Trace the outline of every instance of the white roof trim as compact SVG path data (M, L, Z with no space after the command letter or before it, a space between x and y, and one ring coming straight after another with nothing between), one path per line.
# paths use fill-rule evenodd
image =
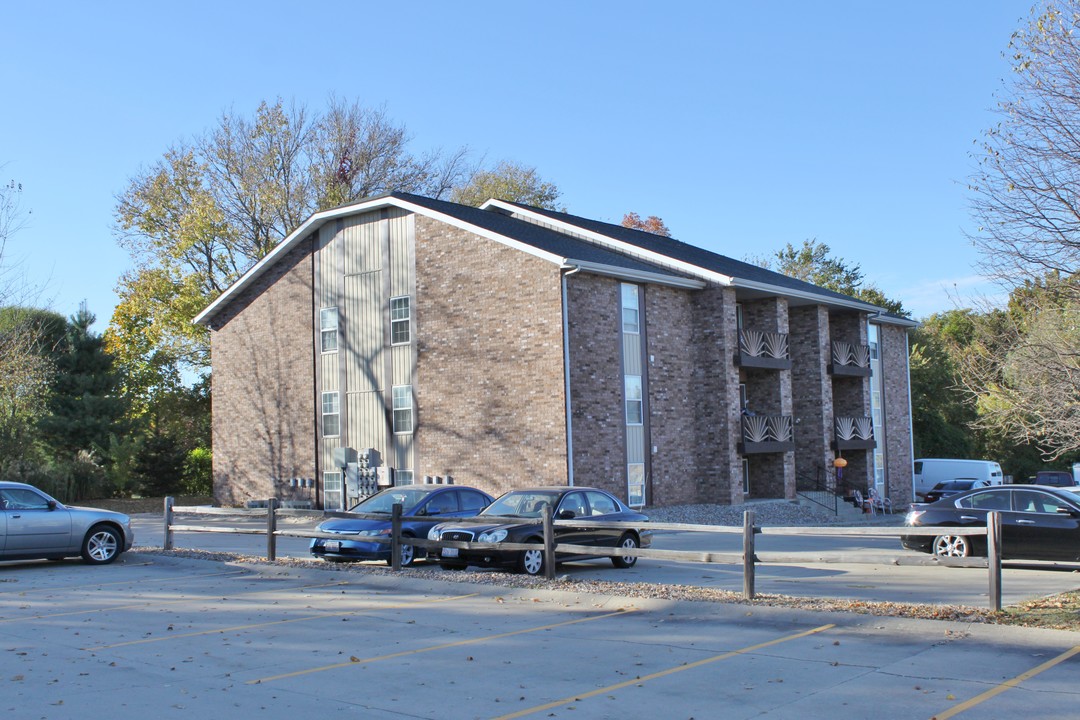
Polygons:
M385 196L358 203L315 213L284 239L269 253L254 265L193 319L194 324L205 324L226 304L248 287L282 256L287 253L299 242L330 220L392 206L437 219L449 225L463 229L560 266L564 265L564 258L479 227L425 207L394 196Z
M640 247L582 227L571 223L561 221L516 205L493 198L481 205L480 209L485 210L491 207L496 207L511 213L528 215L543 224L549 225L567 232L615 249L623 253L639 257L658 265L669 267L675 270L700 277L706 280L725 285L732 285L734 278L723 274L708 270L692 264L677 260L666 255L650 251Z
M708 285L704 281L621 267L576 260L567 258L562 266L567 269L577 269L594 274L627 280L687 289L703 289Z
M839 306L872 313L881 311L880 307L854 299L844 299L767 283L756 282L723 274L663 255L568 222L562 221L517 205L496 199L491 199L481 205L481 209L498 208L510 213L527 215L542 223L591 239L620 251L641 257L659 265L666 266L725 286L740 287L766 292L771 294L811 300L819 304Z

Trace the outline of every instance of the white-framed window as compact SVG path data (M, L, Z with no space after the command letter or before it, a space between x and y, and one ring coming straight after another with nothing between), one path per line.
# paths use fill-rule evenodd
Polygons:
M411 384L401 386L393 386L392 391L393 419L393 430L395 434L407 434L413 432L413 400Z
M321 397L322 413L322 433L324 437L335 437L340 435L340 397L337 391L323 392Z
M414 474L412 470L396 469L394 471L394 482L395 486L414 484Z
M632 507L642 507L646 504L645 489L645 467L644 463L632 463L627 465L628 477L628 504Z
M342 474L340 471L323 473L323 501L324 509L331 510L339 510L344 509L344 498L342 478Z
M338 351L338 309L334 307L320 309L320 328L321 352L326 353Z
M639 334L640 330L639 309L639 287L633 284L623 283L621 287L622 325L622 332L630 334Z
M411 300L409 296L390 298L390 329L392 345L401 345L411 343Z
M737 330L743 330L743 305L740 303L736 303L735 308L736 318L736 322Z
M643 403L642 380L641 375L625 375L625 393L626 421L627 425L643 425Z

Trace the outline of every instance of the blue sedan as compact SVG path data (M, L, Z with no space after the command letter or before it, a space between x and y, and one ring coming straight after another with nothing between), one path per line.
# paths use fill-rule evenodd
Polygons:
M391 512L395 504L402 505L402 516L411 519L402 521L402 538L424 538L433 526L448 519L475 516L492 502L493 498L485 492L467 486L428 485L406 485L387 489L365 499L351 508L349 512L375 517L335 518L321 523L316 529L321 532L340 535L340 539L313 538L310 548L311 554L328 561L382 560L392 565L390 544L377 542L368 538L391 539ZM426 552L404 541L400 547L401 566L405 567L426 556Z

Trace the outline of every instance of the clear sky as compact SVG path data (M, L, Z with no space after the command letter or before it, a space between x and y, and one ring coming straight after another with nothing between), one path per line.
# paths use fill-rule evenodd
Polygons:
M677 238L738 259L770 255L787 244L817 238L919 317L968 303L973 291L995 292L978 279L966 188L983 132L997 121L992 111L1010 67L1003 55L1012 32L1026 22L1032 0L973 0L892 2L547 0L543 2L278 2L0 2L0 180L23 183L22 206L32 211L30 224L10 241L7 254L40 292L38 303L70 316L85 298L102 331L114 309L116 280L132 265L112 233L115 198L135 175L175 143L206 131L229 108L250 116L261 101L280 97L321 111L330 95L385 108L391 119L409 126L415 151L466 146L491 161L508 159L532 166L560 188L568 212L617 223L627 211L661 216Z

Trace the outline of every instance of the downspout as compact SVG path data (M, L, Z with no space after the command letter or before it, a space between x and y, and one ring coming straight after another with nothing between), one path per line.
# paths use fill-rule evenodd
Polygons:
M576 266L561 275L562 315L564 376L565 414L567 453L567 477L569 486L574 486L573 434L572 423L572 410L570 368L567 289L567 277L580 271L580 267Z

